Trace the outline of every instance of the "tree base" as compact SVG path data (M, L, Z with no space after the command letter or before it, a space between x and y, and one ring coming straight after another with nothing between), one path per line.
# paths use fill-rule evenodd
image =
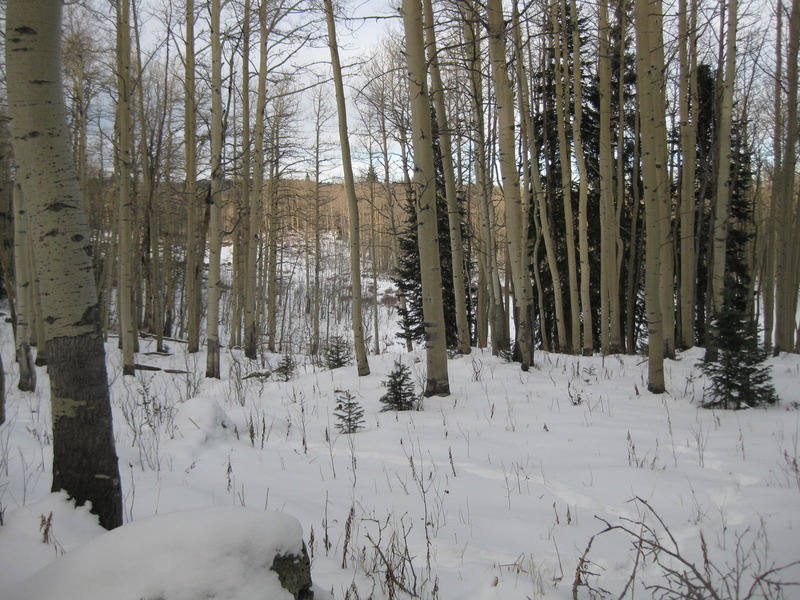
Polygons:
M443 380L433 379L428 379L426 382L425 390L423 394L424 397L441 396L449 396L450 394L449 381Z
M103 342L100 334L86 334L81 336L56 338L48 342L49 371L51 383L51 396L53 419L53 472L52 491L65 490L80 506L91 501L93 513L98 515L101 526L109 530L121 526L123 520L122 499L118 461L114 445L112 420Z
M17 386L20 391L27 392L35 391L36 385L36 373L30 347L27 342L21 342L17 350L17 360L19 367L19 381Z
M206 377L210 378L221 379L220 358L220 348L219 341L214 339L207 339L207 354Z
M257 328L253 325L248 327L245 333L245 340L244 349L245 357L251 360L257 359L257 334L256 336Z

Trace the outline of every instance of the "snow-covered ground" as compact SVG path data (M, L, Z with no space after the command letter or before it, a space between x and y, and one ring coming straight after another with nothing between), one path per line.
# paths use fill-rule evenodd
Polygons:
M233 517L228 530L203 512L177 513L195 508L238 507L287 513L299 520L311 557L317 599L408 597L402 587L422 598L463 599L572 598L576 581L620 595L636 564L636 598L652 597L642 586L666 583L664 571L636 553L631 535L617 529L594 538L581 570L601 575L576 577L576 569L593 535L614 524L639 534L648 525L667 549L676 549L703 572L704 558L723 574L740 569L747 575L800 560L800 411L800 357L785 355L771 361L781 405L767 409L727 412L697 409L704 385L694 365L702 353L696 349L666 363L669 393L658 397L647 393L643 358L623 356L589 358L536 353L537 367L527 372L479 350L449 361L452 395L424 400L421 412L381 412L382 383L397 359L411 366L419 390L425 374L422 353L370 356L371 375L359 378L352 366L332 371L306 363L289 382L243 376L264 370L235 351L223 351L223 380L203 380L204 354L188 355L181 344L171 343L171 356L147 355L152 343L144 339L138 362L185 372L139 371L135 377L123 378L115 339L108 346L117 445L123 482L126 520L142 527L116 539L102 530L85 508L74 509L61 494L50 494L51 426L46 372L39 369L39 389L30 395L17 392L11 330L4 323L0 345L7 372L7 423L0 428L0 583L1 597L27 579L28 598L42 598L86 557L109 557L116 570L96 566L116 586L113 598L139 600L160 572L143 566L142 556L171 567L174 590L191 589L205 571L189 564L223 564L214 579L227 582L224 598L254 598L249 582L264 562L220 562L246 528ZM366 411L365 429L353 435L338 434L334 414L336 390L351 391ZM61 598L111 598L77 585L88 577L72 577ZM193 513L196 530L213 527L214 536L177 534ZM795 567L772 577L800 582L800 569ZM784 588L785 598L800 597L800 588ZM578 597L589 597L589 588L577 584ZM144 525L156 514L161 526ZM66 565L37 573L51 563Z

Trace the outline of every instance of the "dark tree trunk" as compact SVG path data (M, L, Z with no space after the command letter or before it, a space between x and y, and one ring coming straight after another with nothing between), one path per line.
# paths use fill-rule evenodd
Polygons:
M109 530L122 524L122 500L117 457L114 445L112 421L104 350L97 309L90 311L98 326L95 332L74 337L53 338L47 342L53 411L53 474L52 491L66 490L79 506L88 500L92 501L92 511L99 516L100 524Z

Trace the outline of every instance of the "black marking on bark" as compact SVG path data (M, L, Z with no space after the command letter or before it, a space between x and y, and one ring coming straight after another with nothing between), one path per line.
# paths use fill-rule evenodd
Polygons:
M80 242L84 240L84 236L80 234L76 234L71 237L73 242Z
M53 82L49 80L31 80L30 83L38 85L47 84L49 84Z
M57 320L57 318L52 316L49 316L44 319L44 320L46 323L51 325L52 324Z
M59 230L57 229L53 229L44 234L44 237L54 237L58 235L59 234Z
M19 34L22 35L36 35L37 31L34 29L30 27L26 26L21 26L23 27L18 27L13 30L14 32Z
M88 255L86 256L92 257L93 253L93 246L90 244L88 244L88 245L84 247L84 252Z
M67 208L73 208L69 205L61 202L57 202L52 204L47 207L47 210L54 212L59 212Z
M23 140L33 139L42 136L41 132L34 130L20 137Z
M95 305L88 307L84 312L80 320L75 324L79 326L88 325L94 326L95 331L99 331L100 317L99 304L95 304Z

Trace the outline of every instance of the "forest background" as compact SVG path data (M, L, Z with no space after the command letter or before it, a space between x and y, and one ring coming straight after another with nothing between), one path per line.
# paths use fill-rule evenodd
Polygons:
M642 384L656 396L668 391L665 364L702 346L706 364L722 360L747 340L749 357L798 352L797 308L800 249L797 180L797 90L800 2L770 4L625 2L438 2L404 0L396 14L358 19L329 1L172 3L92 2L66 4L8 2L9 22L3 79L9 117L2 122L2 280L11 315L19 391L36 392L36 366L48 365L52 394L53 492L63 488L80 503L89 499L105 528L122 524L123 509L102 340L118 339L120 374L124 382L149 370L141 356L170 356L170 345L185 344L187 357L205 347L206 379L244 380L231 371L243 353L252 378L292 372L300 355L315 369L353 351L358 378L370 375L370 359L400 342L409 353L423 344L422 397L451 395L450 361L485 348L527 371L556 352L590 359L623 353L647 355ZM385 19L403 24L341 61L336 29ZM703 403L736 409L779 401L774 392L751 384L749 394ZM38 65L20 58L36 44L61 60ZM573 407L584 401L571 379L566 388ZM50 21L33 28L35 4ZM797 474L796 459L784 451L787 473ZM379 316L397 313L399 334ZM154 348L138 353L145 336L154 339ZM141 410L154 410L144 390ZM40 125L54 141L43 146Z
M650 389L663 389L663 357L696 345L713 348L712 316L723 307L724 288L736 287L740 311L763 326L765 344L775 352L797 350L796 310L800 253L796 183L797 109L797 7L779 3L599 3L559 2L512 5L439 2L419 11L424 34L417 49L397 30L398 12L387 6L351 8L302 2L229 2L220 4L216 30L210 3L79 2L65 5L63 42L65 87L72 152L89 217L104 331L119 330L129 372L138 332L185 339L197 350L201 333L219 345L215 314L225 315L228 337L221 343L246 346L248 356L291 346L317 355L328 341L319 326L331 313L318 269L309 264L306 312L315 316L310 333L289 336L282 298L283 248L299 244L313 257L324 234L353 243L350 280L361 288L361 264L372 274L365 300L378 303L377 274L390 273L398 280L406 338L422 340L423 307L432 304L423 275L433 268L441 279L447 346L466 353L473 346L513 352L524 367L531 364L533 347L585 354L650 351ZM327 12L341 26L370 33L345 63L342 93L334 93L331 81ZM422 165L409 94L411 58L419 54L429 81L421 81L434 155L432 165ZM3 274L7 290L14 290L10 152L5 150ZM359 190L350 194L340 152L345 138L354 149ZM438 203L438 229L427 243L416 236L431 229L416 220L424 203ZM231 289L219 284L219 244L234 245ZM21 336L37 342L36 302L21 297L11 306L33 315ZM350 108L345 137L334 138L336 119ZM363 364L361 335L354 333L355 352ZM361 321L360 292L350 316ZM426 243L439 255L428 266Z

